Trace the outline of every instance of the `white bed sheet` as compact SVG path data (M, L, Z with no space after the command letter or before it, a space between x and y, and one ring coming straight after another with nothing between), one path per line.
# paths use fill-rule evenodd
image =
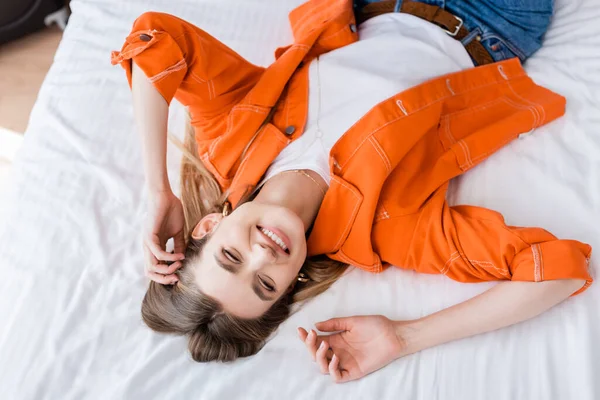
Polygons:
M311 399L315 398L386 399L567 399L591 400L600 398L600 283L535 319L509 328L430 349L397 361L382 370L356 382L336 386L319 373L296 338L296 329L333 316L380 313L396 319L416 318L457 303L489 288L493 284L461 285L441 276L429 276L391 269L378 276L355 270L290 318L259 355L230 364L196 364L187 356L185 339L154 334L141 323L139 305L147 284L142 272L140 229L145 204L139 140L134 133L130 95L122 68L109 66L110 50L119 49L135 17L148 9L171 12L196 23L254 62L265 65L271 61L273 48L291 41L286 14L302 0L150 0L74 0L73 15L32 114L23 149L16 160L11 188L2 198L0 234L0 399ZM597 0L560 1L544 46L526 65L534 80L568 97L567 116L508 146L453 184L450 197L453 202L486 206L502 212L510 224L543 226L561 237L580 239L600 249L600 72L600 4ZM170 149L170 170L176 182L179 153ZM173 108L172 131L181 131L181 108ZM600 261L593 257L591 267L597 276Z

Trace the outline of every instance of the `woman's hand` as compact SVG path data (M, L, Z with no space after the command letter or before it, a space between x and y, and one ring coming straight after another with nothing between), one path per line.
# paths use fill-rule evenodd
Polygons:
M181 262L184 258L185 245L183 232L184 228L184 216L181 202L169 189L151 194L150 206L146 231L144 235L144 246L146 270L146 276L157 283L166 284L173 284L178 280L174 272L181 267ZM166 243L171 237L174 241L174 253L165 252ZM166 262L172 262L167 266Z
M312 330L308 332L302 328L298 328L299 337L305 344L314 361L318 364L322 373L331 375L336 383L345 382L360 378L383 367L395 359L411 353L406 341L402 334L408 325L408 322L396 322L380 315L358 316L343 318L336 318L317 323L316 328L323 332L339 332L329 335L318 335Z
M336 382L344 382L360 378L382 367L397 358L448 342L495 330L520 322L538 315L564 300L582 287L587 282L583 279L565 279L539 282L508 281L500 283L480 295L425 317L410 321L392 321L382 316L363 316L333 319L315 324L316 328L324 332L340 332L327 336L318 336L311 330L309 334L304 328L298 328L299 337L304 343L324 374L331 374Z

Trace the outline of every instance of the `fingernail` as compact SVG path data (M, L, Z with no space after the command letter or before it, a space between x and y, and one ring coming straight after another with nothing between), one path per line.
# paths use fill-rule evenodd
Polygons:
M179 258L180 260L184 260L185 258L184 254L183 256L182 254Z
M178 281L179 280L175 279L171 281L171 284L174 284L178 282Z
M334 362L333 361L337 360L337 356L334 354L333 353L332 360L330 361Z
M324 349L325 347L325 343L324 341L322 342L321 343L319 347L319 349Z
M308 336L312 338L313 334L314 336L314 331L312 330L311 329L308 335Z

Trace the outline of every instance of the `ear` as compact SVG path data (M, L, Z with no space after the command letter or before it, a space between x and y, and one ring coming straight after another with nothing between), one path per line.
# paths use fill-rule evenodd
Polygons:
M193 239L199 240L206 235L214 230L220 221L224 218L222 214L218 213L212 213L203 217L194 228L191 235Z

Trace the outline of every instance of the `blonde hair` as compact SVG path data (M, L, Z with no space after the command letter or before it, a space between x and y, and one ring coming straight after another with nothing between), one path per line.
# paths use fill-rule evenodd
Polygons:
M170 135L170 139L183 153L181 168L181 200L184 208L185 230L187 244L186 257L178 273L180 282L174 286L151 282L142 303L142 316L145 323L152 329L159 332L187 335L189 339L188 348L194 360L201 362L216 360L229 361L254 354L260 350L268 337L289 315L291 303L307 300L325 291L343 274L348 265L322 256L306 258L301 270L309 278L309 282L297 282L290 293L283 296L261 317L253 319L243 319L225 313L218 302L202 293L195 283L192 270L187 266L197 261L204 245L209 239L208 235L199 240L191 238L191 231L206 214L222 212L227 193L222 193L217 182L198 158L197 147L194 130L190 123L188 115L185 138L183 144L176 138Z

